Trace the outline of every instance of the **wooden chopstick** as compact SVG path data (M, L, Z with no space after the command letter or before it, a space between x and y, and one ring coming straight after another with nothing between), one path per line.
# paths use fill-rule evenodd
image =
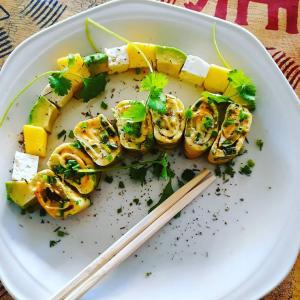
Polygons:
M201 193L216 179L215 176L211 176L205 180L182 197L182 198L166 211L149 226L143 231L133 240L128 244L110 260L98 270L89 277L79 286L68 295L64 300L73 300L78 299L82 296L91 288L98 282L110 271L121 263L125 260L131 255L149 239L160 229L167 223L179 212Z
M111 246L91 263L76 276L54 296L50 299L55 300L61 300L65 299L69 295L79 286L96 272L131 242L142 232L167 211L180 199L207 177L211 173L207 170L203 170L202 172L185 185L178 190L173 194L165 201L145 217Z

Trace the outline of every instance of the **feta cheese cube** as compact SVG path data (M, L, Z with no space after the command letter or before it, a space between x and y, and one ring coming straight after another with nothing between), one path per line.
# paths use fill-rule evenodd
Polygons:
M37 172L38 168L39 158L40 157L32 155L16 151L14 160L12 176L12 180L21 181L23 180L30 181Z
M104 50L108 57L108 62L109 74L118 73L124 72L128 70L129 66L129 58L127 50L127 45L119 47L111 48L109 48Z
M43 90L41 93L41 96L45 96L44 97L55 105L61 108L66 105L73 96L74 91L73 90L72 88L69 90L67 95L61 96L57 95L50 86L49 83Z
M188 55L179 75L180 79L197 85L202 85L208 73L209 69L209 64L207 63L199 57L198 56Z

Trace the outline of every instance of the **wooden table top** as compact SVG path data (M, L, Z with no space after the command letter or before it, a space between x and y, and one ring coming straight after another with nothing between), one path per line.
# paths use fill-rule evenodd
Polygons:
M202 12L222 18L236 23L243 26L255 34L264 44L288 80L295 91L300 97L300 16L299 18L300 7L299 0L176 0L161 0L174 5L178 5L195 11ZM1 0L0 7L0 66L19 43L34 33L55 23L77 13L100 4L108 1L100 0L56 0L52 1L38 0ZM269 294L262 299L266 300L277 300L300 299L300 256L299 256L292 270L281 284ZM0 300L10 300L12 299L0 282Z

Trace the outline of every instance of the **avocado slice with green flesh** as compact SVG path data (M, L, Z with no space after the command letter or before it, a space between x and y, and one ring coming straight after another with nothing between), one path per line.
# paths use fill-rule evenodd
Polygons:
M185 53L178 49L173 47L159 46L156 47L156 52L157 70L160 72L168 74L175 77L179 76L180 71L187 57Z
M87 67L92 75L96 75L100 73L107 72L108 72L108 56L104 53L100 53L102 52L98 53L95 53L84 57L84 62Z
M18 206L22 208L26 208L30 206L32 206L37 203L36 202L35 196L31 187L30 184L25 181L10 181L6 183L7 200L11 201L18 205Z
M56 106L46 99L45 97L41 96L36 102L32 108L29 117L29 125L39 126L44 128L47 132L51 133L52 129L52 128L57 117L58 117L59 111Z

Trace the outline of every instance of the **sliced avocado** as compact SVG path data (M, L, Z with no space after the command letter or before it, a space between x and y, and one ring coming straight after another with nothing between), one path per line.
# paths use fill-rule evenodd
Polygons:
M173 47L159 46L156 47L156 51L157 71L162 72L176 77L179 76L180 71L187 57L185 53L178 49Z
M7 200L11 201L18 205L19 207L24 208L34 205L36 202L35 196L33 192L32 188L28 182L24 181L10 181L6 183Z
M87 67L92 75L96 75L100 73L107 72L108 72L108 58L107 54L103 53L95 53L84 57L84 62Z
M39 126L44 128L47 132L51 133L53 125L57 117L58 117L59 111L56 106L46 99L45 97L41 96L36 102L32 108L29 117L29 125Z

